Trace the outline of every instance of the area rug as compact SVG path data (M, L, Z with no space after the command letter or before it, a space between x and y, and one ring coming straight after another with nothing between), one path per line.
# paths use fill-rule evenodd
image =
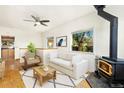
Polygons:
M42 87L40 86L38 80L37 79L33 77L33 70L31 69L26 70L28 71L20 71L21 77L22 75L22 80L23 80L26 87L29 88L74 88L83 80L85 80L85 77L84 76L77 80L76 80L65 74L58 71L57 70L56 76L56 80L50 79L52 80L48 80L48 81L43 83Z
M95 75L95 73L92 73L88 76L87 76L86 80L91 87L94 88L110 88L106 79L102 77L100 79L96 77L98 76ZM112 85L111 87L116 88L120 88L124 86L120 84L118 84L114 85L116 84Z

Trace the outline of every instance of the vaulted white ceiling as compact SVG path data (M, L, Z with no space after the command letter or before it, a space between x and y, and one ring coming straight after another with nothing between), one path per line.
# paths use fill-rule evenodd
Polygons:
M44 5L31 6L27 5L29 6L12 6L8 5L10 6L0 6L0 26L4 26L13 28L17 28L22 30L31 31L29 30L36 31L34 30L38 31L42 31L49 30L59 25L63 24L79 17L82 16L86 15L96 10L94 8L93 6L48 6L46 5L42 6ZM48 24L47 22L48 26L49 27L46 27L42 25L34 27L34 23L30 22L23 21L25 20L23 19L27 19L31 20L29 19L33 20L32 19L30 15L38 16L42 19L49 19L50 21Z

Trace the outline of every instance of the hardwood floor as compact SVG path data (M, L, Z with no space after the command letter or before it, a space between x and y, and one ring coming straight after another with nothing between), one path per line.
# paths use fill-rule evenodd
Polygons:
M0 88L25 88L25 86L22 80L18 70L9 70L5 72L5 77L2 79L0 79Z
M18 63L16 62L7 63L9 62L6 63L5 75L3 79L0 79L0 88L25 88L25 86L21 78L21 76L19 72L18 65Z
M86 80L82 80L84 81L81 81L77 87L78 88L91 88L91 87L87 81Z

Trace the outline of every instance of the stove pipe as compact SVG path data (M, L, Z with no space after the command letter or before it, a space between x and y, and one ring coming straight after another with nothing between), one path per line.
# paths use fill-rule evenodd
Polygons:
M105 5L94 5L94 6L96 9L98 13L98 15L102 17L110 22L110 45L109 54L109 58L113 60L117 60L117 56L118 50L117 52L118 42L118 17L112 15L108 13L103 10L105 7Z

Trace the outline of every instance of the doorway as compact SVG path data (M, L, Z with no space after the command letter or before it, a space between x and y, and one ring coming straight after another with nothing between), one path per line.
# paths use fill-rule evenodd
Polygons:
M1 45L2 43L1 52L1 56L2 60L4 60L7 64L11 64L14 63L15 55L15 48L14 47L15 37L11 36L1 36Z
M47 40L47 48L53 48L54 44L54 37L48 37Z

